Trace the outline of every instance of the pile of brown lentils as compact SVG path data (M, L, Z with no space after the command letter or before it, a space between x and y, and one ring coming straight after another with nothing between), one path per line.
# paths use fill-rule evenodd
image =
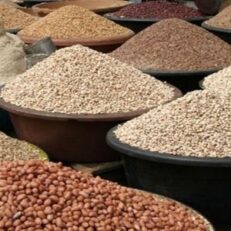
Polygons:
M51 163L39 161L29 161L27 162L20 161L16 162L10 162L0 163L0 230L15 231L123 231L160 231L205 231L209 230L207 224L200 216L189 209L173 201L150 194L123 187L111 182L75 171L68 167L64 167L60 164Z

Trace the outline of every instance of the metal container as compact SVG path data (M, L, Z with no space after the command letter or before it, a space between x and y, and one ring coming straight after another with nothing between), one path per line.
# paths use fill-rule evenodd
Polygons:
M231 158L204 158L177 156L163 153L152 152L139 149L122 143L115 137L114 133L115 127L107 133L107 142L112 149L117 151L118 155L121 154L123 158L127 179L130 186L156 193L175 199L190 206L199 211L211 220L215 224L221 225L222 224L231 224L230 216L229 212L231 208L230 196L231 190Z

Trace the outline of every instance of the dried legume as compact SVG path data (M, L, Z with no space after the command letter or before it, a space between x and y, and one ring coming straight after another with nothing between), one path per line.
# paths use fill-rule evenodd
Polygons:
M183 97L172 102L154 109L147 113L124 124L115 131L116 137L122 142L141 149L154 152L165 153L184 156L207 157L216 157L220 158L227 157L231 157L231 95L225 95L216 94L212 92L204 90L205 91L197 91L189 93Z
M196 18L202 16L202 13L197 10L180 3L163 1L149 1L151 2L146 2L129 5L114 13L112 13L112 15L117 16L121 18L144 18L142 19L149 18L161 19L168 18L179 18L183 19Z
M119 185L99 178L95 178L59 164L36 161L6 163L0 164L0 229L11 231L32 230L47 231L51 230L56 231L124 231L134 230L154 231L158 230L169 231L174 231L178 230L185 231L207 231L208 227L205 221L199 216L188 209L170 200L160 198L154 195L119 186Z
M167 85L152 77L109 56L79 45L62 49L36 65L21 75L15 80L4 87L1 94L5 101L9 102L15 105L40 111L67 113L68 114L94 114L126 112L149 109L172 100L176 97L176 89Z
M220 69L231 65L231 46L209 32L197 26L179 19L165 19L153 25L142 31L126 42L120 47L110 54L112 56L122 61L144 70L149 68L158 71L164 71L168 70L175 71L195 71L211 69Z
M207 89L215 91L221 94L222 94L226 93L231 94L231 66L229 67L224 69L205 78L205 79L203 82L203 86Z
M15 139L8 136L1 132L0 133L0 162L3 161L25 160L35 159L39 159L42 151L41 150L26 142Z
M218 14L212 18L204 22L207 24L215 27L226 29L230 29L231 31L231 6L229 6L227 7Z
M19 33L20 35L36 37L40 38L49 36L54 39L88 39L109 39L113 37L117 37L126 34L132 33L132 31L115 23L84 8L77 6L73 5L69 5L61 8L53 12L31 25L27 27Z
M4 26L7 29L21 29L31 24L37 20L37 18L25 13L18 9L14 7L4 3L0 3L0 19L3 20Z

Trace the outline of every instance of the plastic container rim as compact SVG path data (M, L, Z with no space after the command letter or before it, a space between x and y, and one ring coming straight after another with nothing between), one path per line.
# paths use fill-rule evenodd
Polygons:
M123 154L131 157L150 161L155 162L178 165L192 166L205 167L231 167L231 158L229 157L220 158L212 157L204 157L206 158L189 156L171 155L172 154L153 152L149 151L140 149L121 142L117 139L114 133L114 131L119 127L117 126L109 130L106 137L106 141L109 146L119 152Z
M231 34L231 29L226 29L213 26L209 25L205 22L203 22L202 25L202 27L211 31L219 32L222 33Z

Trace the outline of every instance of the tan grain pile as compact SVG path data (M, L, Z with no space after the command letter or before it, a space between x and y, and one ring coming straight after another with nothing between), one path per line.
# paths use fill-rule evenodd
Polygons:
M231 157L231 95L225 95L215 94L212 92L204 90L205 91L196 91L189 93L183 97L176 100L168 104L156 108L145 114L126 123L118 128L115 132L117 138L122 142L144 150L148 150L152 152L167 153L175 155L202 157L217 157L221 158L226 157Z
M25 27L31 24L37 20L37 18L32 16L29 14L25 13L18 9L14 7L4 3L0 3L0 19L3 20L4 24L4 27L7 29L20 29Z
M5 163L0 164L0 229L10 231L85 231L153 231L157 230L174 231L208 231L208 224L199 215L187 208L173 201L161 198L155 195L120 186L117 184L76 171L68 167L64 167L60 164L37 161L27 161L29 162L17 161L19 162Z
M231 65L231 46L204 29L179 19L166 19L154 24L136 35L130 39L117 49L111 53L112 56L122 61L135 66L143 70L148 69L153 69L157 71L193 71L213 69L220 69Z
M229 67L222 70L207 77L205 79L203 82L203 85L206 89L215 91L222 94L226 93L231 94L231 66L229 66Z
M3 161L25 160L38 159L39 159L39 155L41 151L37 148L26 142L15 139L8 136L1 132L0 133L0 162Z
M0 86L5 84L6 83L12 81L19 74L23 73L26 69L26 55L24 51L24 46L22 42L14 35L8 34L1 30L1 24L0 26Z
M175 98L175 88L168 86L156 79L105 54L100 53L80 45L77 45L72 47L61 49L20 76L14 81L6 85L1 92L1 96L6 101L15 105L40 111L65 113L70 114L94 114L126 112L149 109L172 100Z
M77 6L73 5L69 5L61 8L53 12L31 25L27 27L19 33L20 35L37 37L41 38L44 37L49 36L54 39L102 39L106 39L132 33L132 31L115 23L84 8Z
M223 0L221 5L220 10L221 11L225 8L231 5L231 0Z
M229 6L224 9L219 13L217 15L206 21L205 22L206 24L216 27L224 29L228 29L231 30L231 5Z

